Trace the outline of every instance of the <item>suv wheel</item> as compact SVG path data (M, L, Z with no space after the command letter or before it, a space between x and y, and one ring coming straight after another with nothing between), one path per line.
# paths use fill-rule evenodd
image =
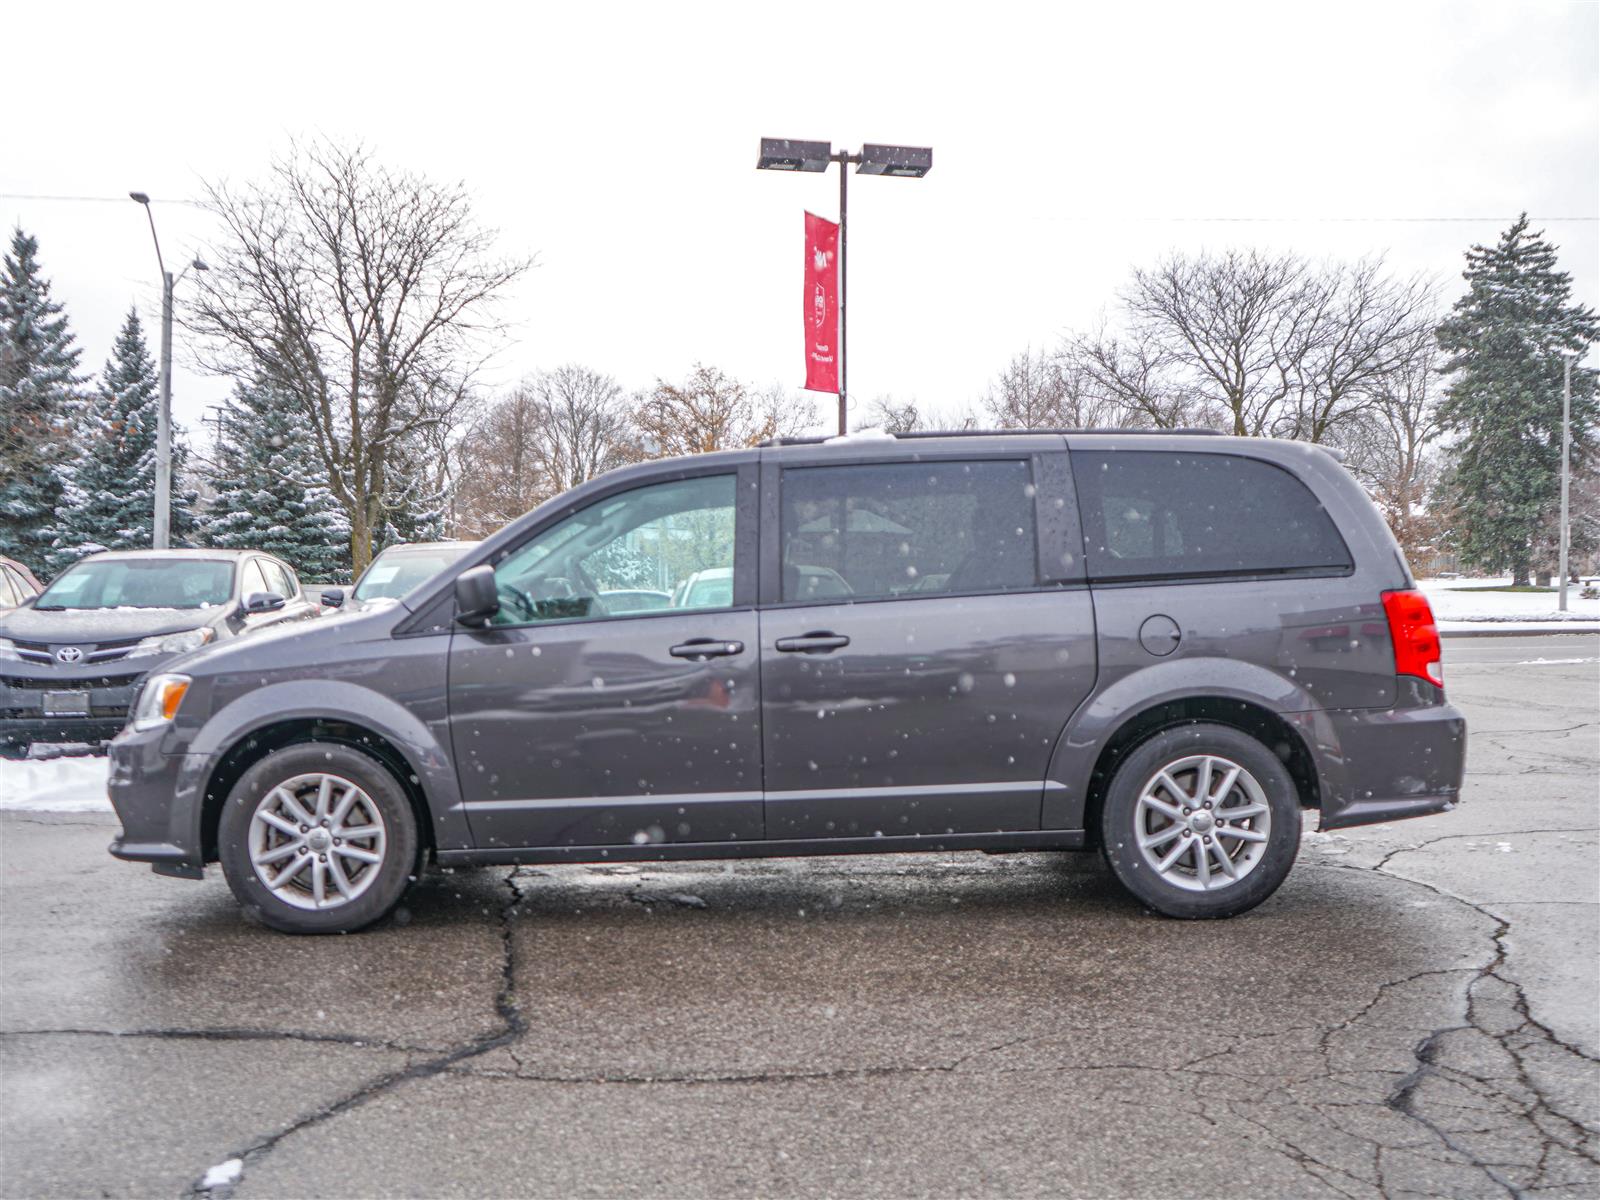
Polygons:
M1164 731L1144 742L1121 762L1110 782L1102 812L1101 835L1104 856L1123 885L1147 906L1168 916L1189 919L1228 917L1255 907L1278 889L1294 863L1301 839L1297 790L1282 762L1254 737L1224 725L1197 724Z
M345 933L366 927L391 912L416 873L420 845L414 814L396 779L384 766L359 751L333 743L303 743L280 749L251 766L235 785L223 809L218 832L219 856L228 885L248 912L272 928L293 933Z

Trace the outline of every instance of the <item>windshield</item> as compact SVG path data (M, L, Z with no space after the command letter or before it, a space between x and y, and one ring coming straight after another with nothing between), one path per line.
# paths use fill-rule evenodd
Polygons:
M228 604L231 596L234 564L230 561L162 559L153 558L87 561L69 568L41 594L34 607L39 610L136 608L140 609L201 609Z
M356 600L400 597L454 562L471 547L465 545L459 548L450 547L399 551L393 550L383 552L373 562L358 582L354 592Z

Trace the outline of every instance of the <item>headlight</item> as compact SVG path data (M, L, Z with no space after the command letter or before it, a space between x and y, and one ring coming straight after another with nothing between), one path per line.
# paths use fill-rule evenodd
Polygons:
M133 711L132 727L136 730L146 730L158 727L173 720L191 683L190 677L178 674L159 674L149 678L143 688Z
M191 650L208 643L214 639L216 631L208 626L198 629L145 638L136 644L126 657L131 658L160 654L170 654Z
M10 639L0 638L0 661L21 661L21 656L16 653L13 642Z

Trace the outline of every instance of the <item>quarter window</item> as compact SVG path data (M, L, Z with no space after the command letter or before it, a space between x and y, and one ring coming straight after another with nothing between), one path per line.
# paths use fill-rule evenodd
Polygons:
M601 500L549 528L496 564L495 577L501 607L492 624L519 625L555 620L589 620L663 612L730 608L734 602L736 476L716 475L647 486Z
M1089 572L1097 580L1349 570L1351 557L1331 518L1307 487L1285 469L1260 460L1229 454L1190 454L1137 451L1073 452L1073 469L1080 495Z
M818 603L1027 589L1037 586L1035 517L1030 466L1024 459L883 464L787 469L782 474L782 601Z

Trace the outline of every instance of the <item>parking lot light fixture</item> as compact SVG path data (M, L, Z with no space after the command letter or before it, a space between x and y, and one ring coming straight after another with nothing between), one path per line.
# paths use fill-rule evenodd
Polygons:
M847 347L847 196L848 166L855 163L858 174L922 178L932 169L932 148L865 144L860 153L833 152L830 142L762 138L757 169L796 172L823 172L831 161L840 163L840 187L838 253L838 434L848 434Z

